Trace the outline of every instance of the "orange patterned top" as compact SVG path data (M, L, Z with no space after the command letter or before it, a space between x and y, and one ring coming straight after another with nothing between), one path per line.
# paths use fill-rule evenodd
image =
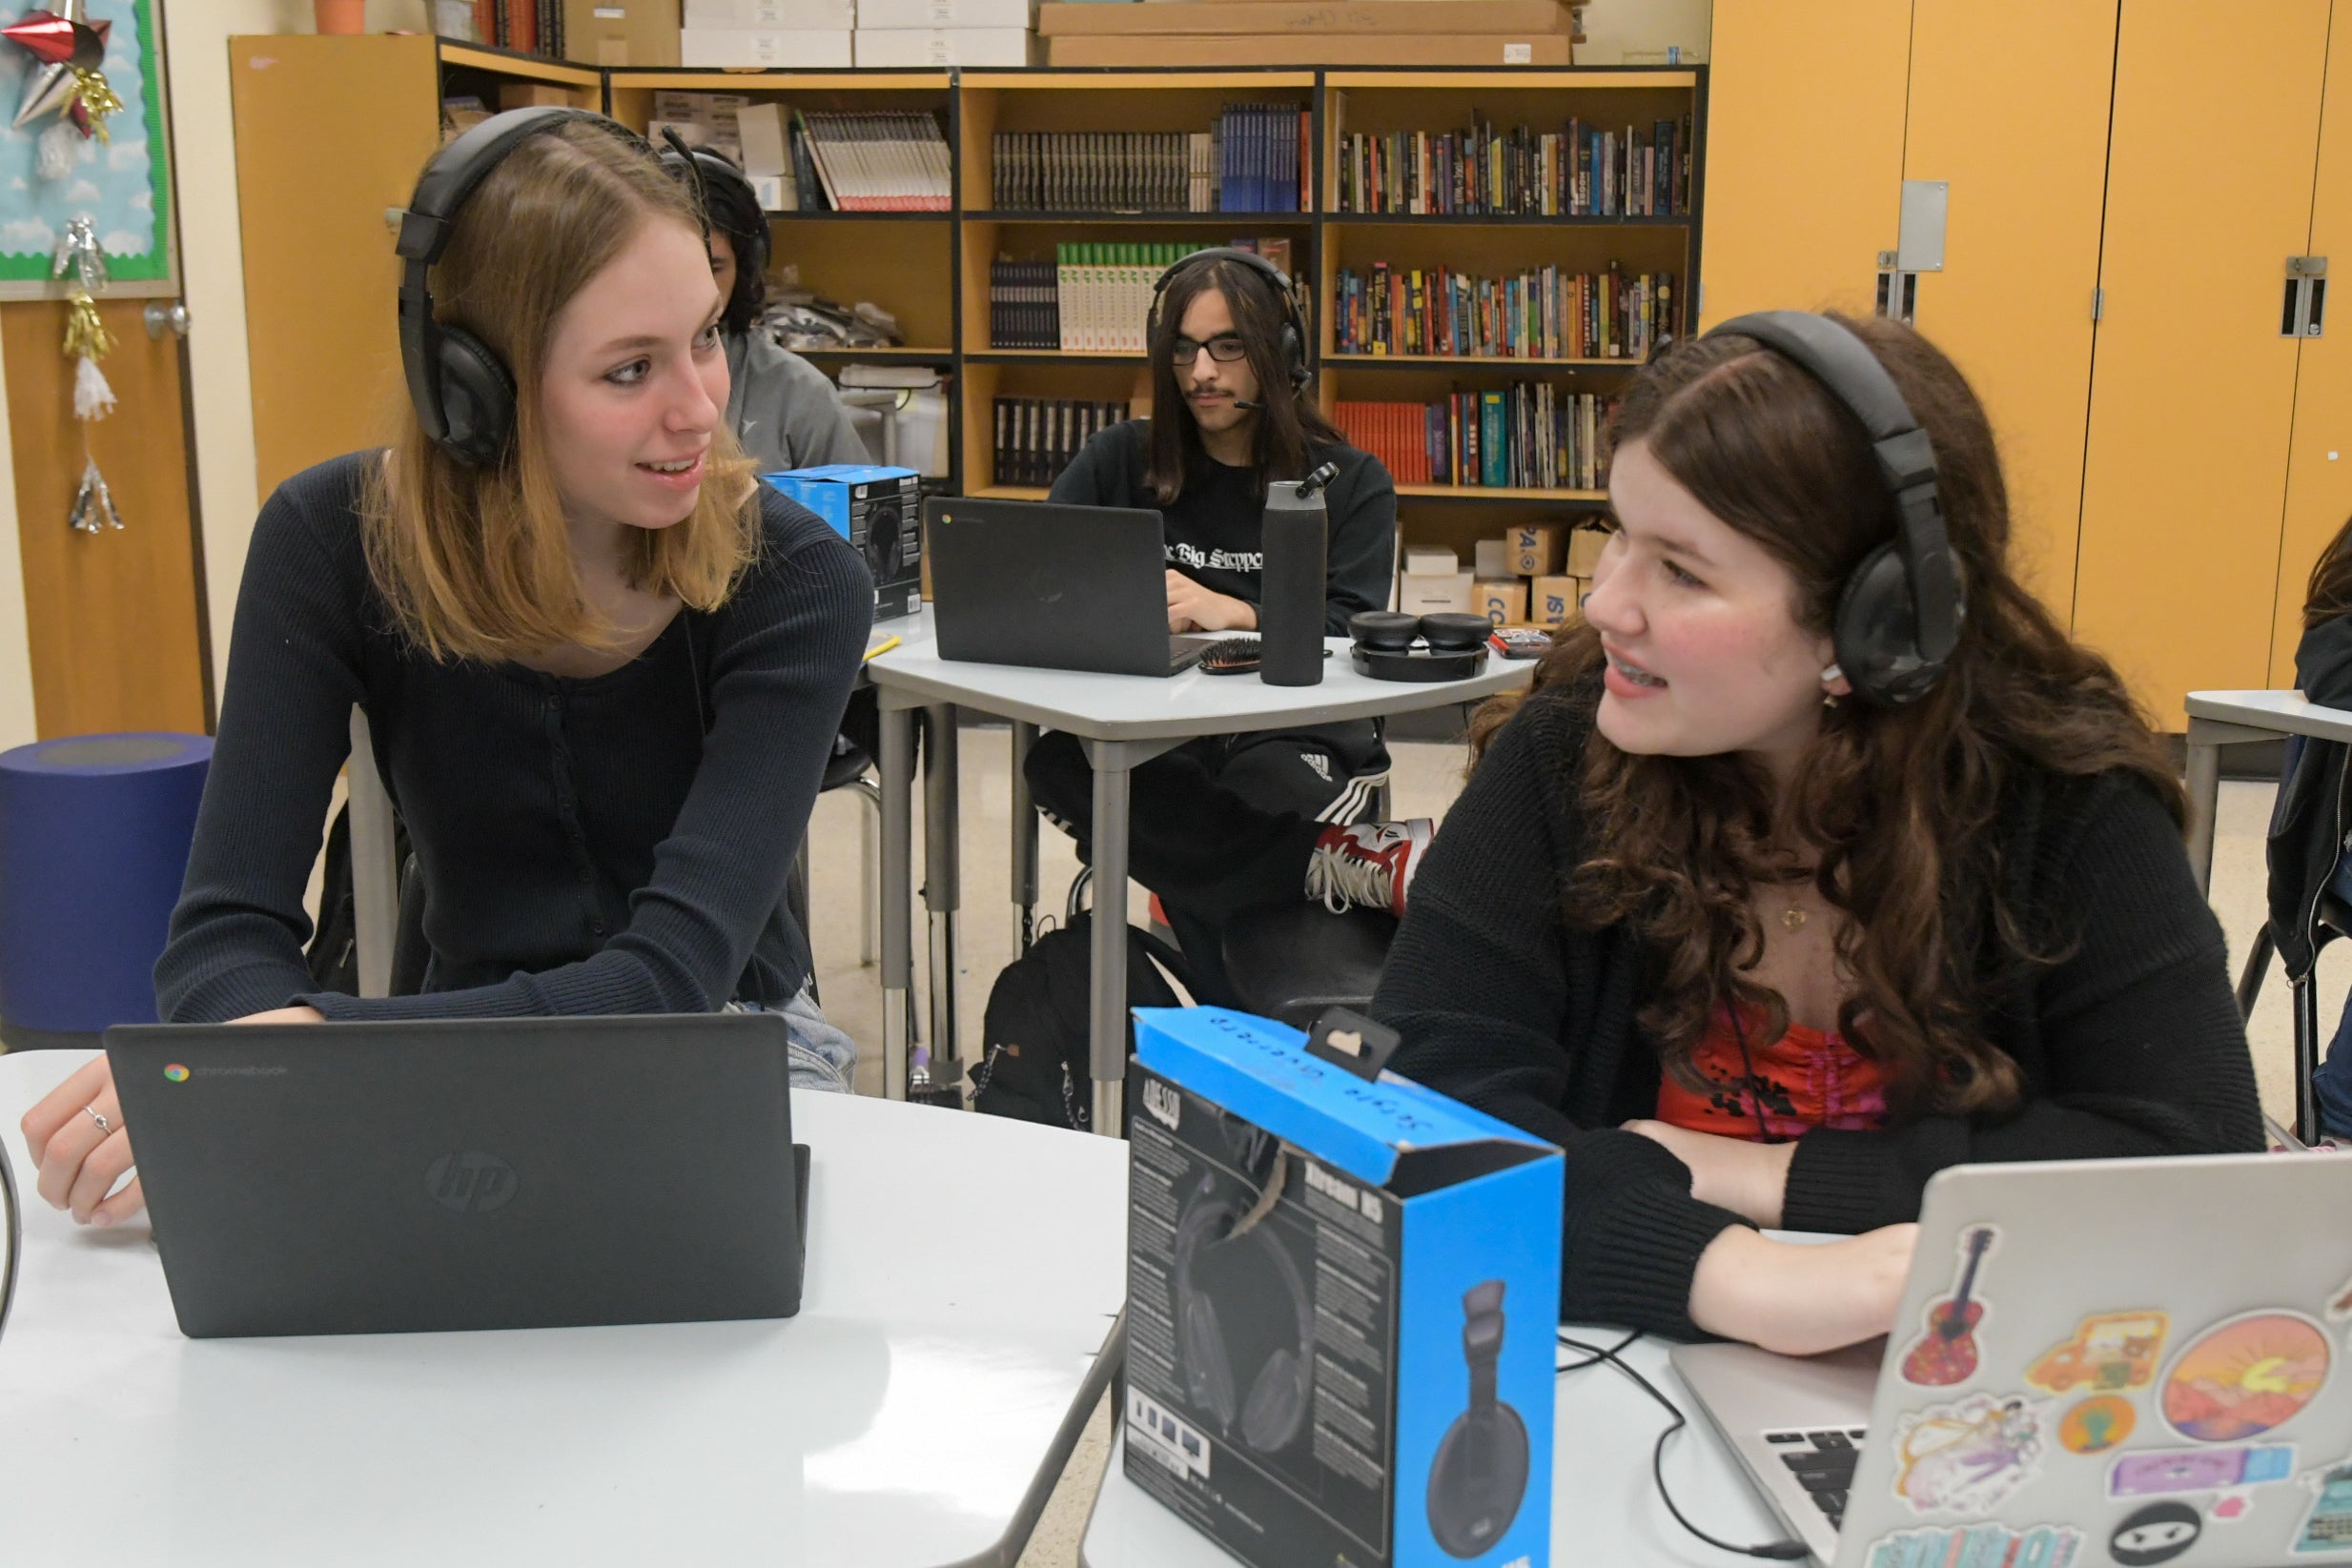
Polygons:
M1760 1141L1768 1135L1791 1138L1816 1128L1875 1130L1887 1125L1886 1106L1878 1063L1855 1051L1839 1033L1792 1025L1780 1040L1767 1044L1758 1037L1764 1022L1759 1012L1743 1012L1753 1073L1751 1080L1729 1008L1719 1008L1693 1054L1693 1064L1708 1087L1697 1093L1667 1076L1662 1080L1657 1108L1658 1120L1691 1130Z

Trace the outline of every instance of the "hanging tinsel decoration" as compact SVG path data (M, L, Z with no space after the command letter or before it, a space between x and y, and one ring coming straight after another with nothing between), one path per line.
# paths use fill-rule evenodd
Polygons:
M119 531L125 526L112 499L110 490L93 458L88 458L75 501L71 510L69 519L71 529L96 535L108 528Z
M91 218L86 215L71 219L53 255L52 278L73 275L68 289L69 313L63 346L66 356L78 359L75 382L75 417L87 421L102 418L114 407L115 396L98 365L114 344L97 311L94 295L108 285L105 258Z
M58 0L59 11L34 10L0 30L0 36L27 50L37 63L28 76L10 129L20 129L51 112L60 113L84 139L110 140L105 119L125 107L101 69L112 22L89 23L86 0ZM43 176L59 177L72 165L52 128L38 142Z

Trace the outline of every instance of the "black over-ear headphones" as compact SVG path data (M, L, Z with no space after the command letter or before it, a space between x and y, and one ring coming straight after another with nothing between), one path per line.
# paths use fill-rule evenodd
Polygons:
M1173 280L1189 269L1221 260L1234 261L1266 279L1282 311L1284 320L1279 345L1283 370L1295 394L1303 390L1312 377L1306 361L1304 324L1292 280L1281 269L1256 253L1233 247L1217 247L1192 253L1165 269L1156 282L1146 335L1156 329L1163 296Z
M1433 682L1472 678L1484 669L1492 624L1483 616L1450 612L1421 616L1390 611L1363 611L1351 616L1348 622L1353 668L1369 678L1402 682Z
M1214 1196L1215 1176L1204 1172L1179 1223L1174 1248L1173 1291L1178 1364L1191 1404L1230 1435L1237 1423L1241 1441L1259 1454L1273 1455L1299 1437L1312 1402L1314 1309L1305 1281L1284 1245L1261 1224L1239 1235L1232 1234L1248 1206ZM1246 1397L1237 1400L1237 1379L1216 1301L1194 1278L1195 1263L1210 1248L1251 1244L1267 1261L1296 1317L1296 1344L1271 1351L1252 1380Z
M1498 1397L1498 1363L1503 1337L1503 1282L1498 1278L1477 1285L1465 1293L1463 1346L1469 1375L1469 1404L1442 1438L1428 1481L1427 1513L1433 1536L1449 1556L1473 1558L1493 1546L1509 1527L1524 1497L1530 1458L1527 1432L1518 1411Z
M580 110L538 106L496 114L460 135L429 162L401 218L396 251L404 263L399 293L399 343L408 388L423 432L455 459L479 467L498 460L515 424L516 387L511 372L495 351L467 330L436 322L427 273L445 252L463 203L497 165L522 141L577 120L596 123L642 149L646 144L627 128L603 115Z
M656 151L664 167L684 179L695 191L707 226L718 222L722 202L733 209L736 217L750 220L741 224L738 269L755 276L764 275L772 248L772 236L756 192L745 173L724 154L711 149L689 146L673 129L665 126L663 134L669 147ZM723 223L732 245L739 238L737 222Z
M1890 375L1856 334L1826 316L1804 312L1773 311L1737 316L1704 335L1749 336L1807 372L1862 424L1897 513L1896 537L1870 553L1847 580L1840 596L1832 638L1837 668L1859 695L1874 703L1897 706L1916 701L1933 688L1949 662L1966 614L1963 590L1942 516L1933 447Z

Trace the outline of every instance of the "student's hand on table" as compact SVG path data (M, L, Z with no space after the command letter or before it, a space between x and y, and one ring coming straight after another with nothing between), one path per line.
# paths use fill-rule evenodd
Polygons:
M1196 631L1213 632L1256 630L1258 624L1255 607L1237 598L1217 594L1172 568L1166 572L1167 608L1171 634Z
M1775 1241L1742 1227L1728 1228L1702 1252L1693 1278L1689 1310L1692 1322L1708 1333L1785 1354L1812 1355L1870 1339L1892 1331L1915 1245L1917 1226L1907 1222L1837 1241L1818 1244Z
M1766 1143L1694 1131L1658 1121L1637 1120L1625 1124L1625 1128L1662 1145L1685 1163L1692 1172L1692 1194L1698 1200L1729 1210L1764 1228L1780 1226L1789 1171L1796 1147L1795 1142Z
M135 1175L110 1197L109 1192L136 1163L123 1120L108 1057L100 1055L81 1067L27 1113L20 1123L36 1173L36 1191L54 1208L70 1210L75 1222L106 1227L134 1215L145 1205L141 1185ZM324 1023L323 1015L306 1005L251 1014L236 1023Z

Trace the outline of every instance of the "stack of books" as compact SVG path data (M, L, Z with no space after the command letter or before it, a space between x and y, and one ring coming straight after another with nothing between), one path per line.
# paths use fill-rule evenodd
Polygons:
M1333 417L1351 444L1380 458L1398 484L1593 491L1606 486L1601 440L1618 399L1590 394L1570 393L1545 382L1518 382L1502 389L1452 394L1439 403L1339 401Z
M1048 41L1050 64L1059 67L1171 66L1565 66L1572 63L1573 14L1562 0L1217 0L1214 5L1148 0L1138 4L1047 3L1040 8L1038 29Z
M1196 213L1217 211L1217 132L997 132L992 139L991 206L1007 212L1090 212Z
M947 211L952 189L949 149L937 121L928 112L793 112L792 153L796 186L802 210L810 210L810 193L822 193L822 210L848 212Z
M1094 434L1132 417L1127 403L997 397L994 400L994 482L999 485L1051 486Z
M991 265L990 328L992 348L1114 355L1141 355L1146 351L1148 323L1157 278L1176 261L1217 241L1159 243L1069 243L1057 245L1053 262L998 259ZM1291 267L1290 241L1278 238L1238 238L1225 243L1257 253L1288 273Z
M1346 213L1419 215L1538 215L1663 216L1687 214L1690 201L1690 121L1658 120L1645 131L1631 126L1605 131L1572 117L1561 132L1536 132L1524 125L1501 133L1487 123L1450 132L1406 132L1349 134L1342 140L1338 172L1340 210Z
M1625 275L1614 262L1601 274L1572 274L1549 265L1504 278L1478 277L1445 269L1401 269L1376 262L1366 274L1343 268L1336 276L1333 311L1338 354L1537 358L1643 358L1656 340L1678 332L1679 301L1670 273Z

